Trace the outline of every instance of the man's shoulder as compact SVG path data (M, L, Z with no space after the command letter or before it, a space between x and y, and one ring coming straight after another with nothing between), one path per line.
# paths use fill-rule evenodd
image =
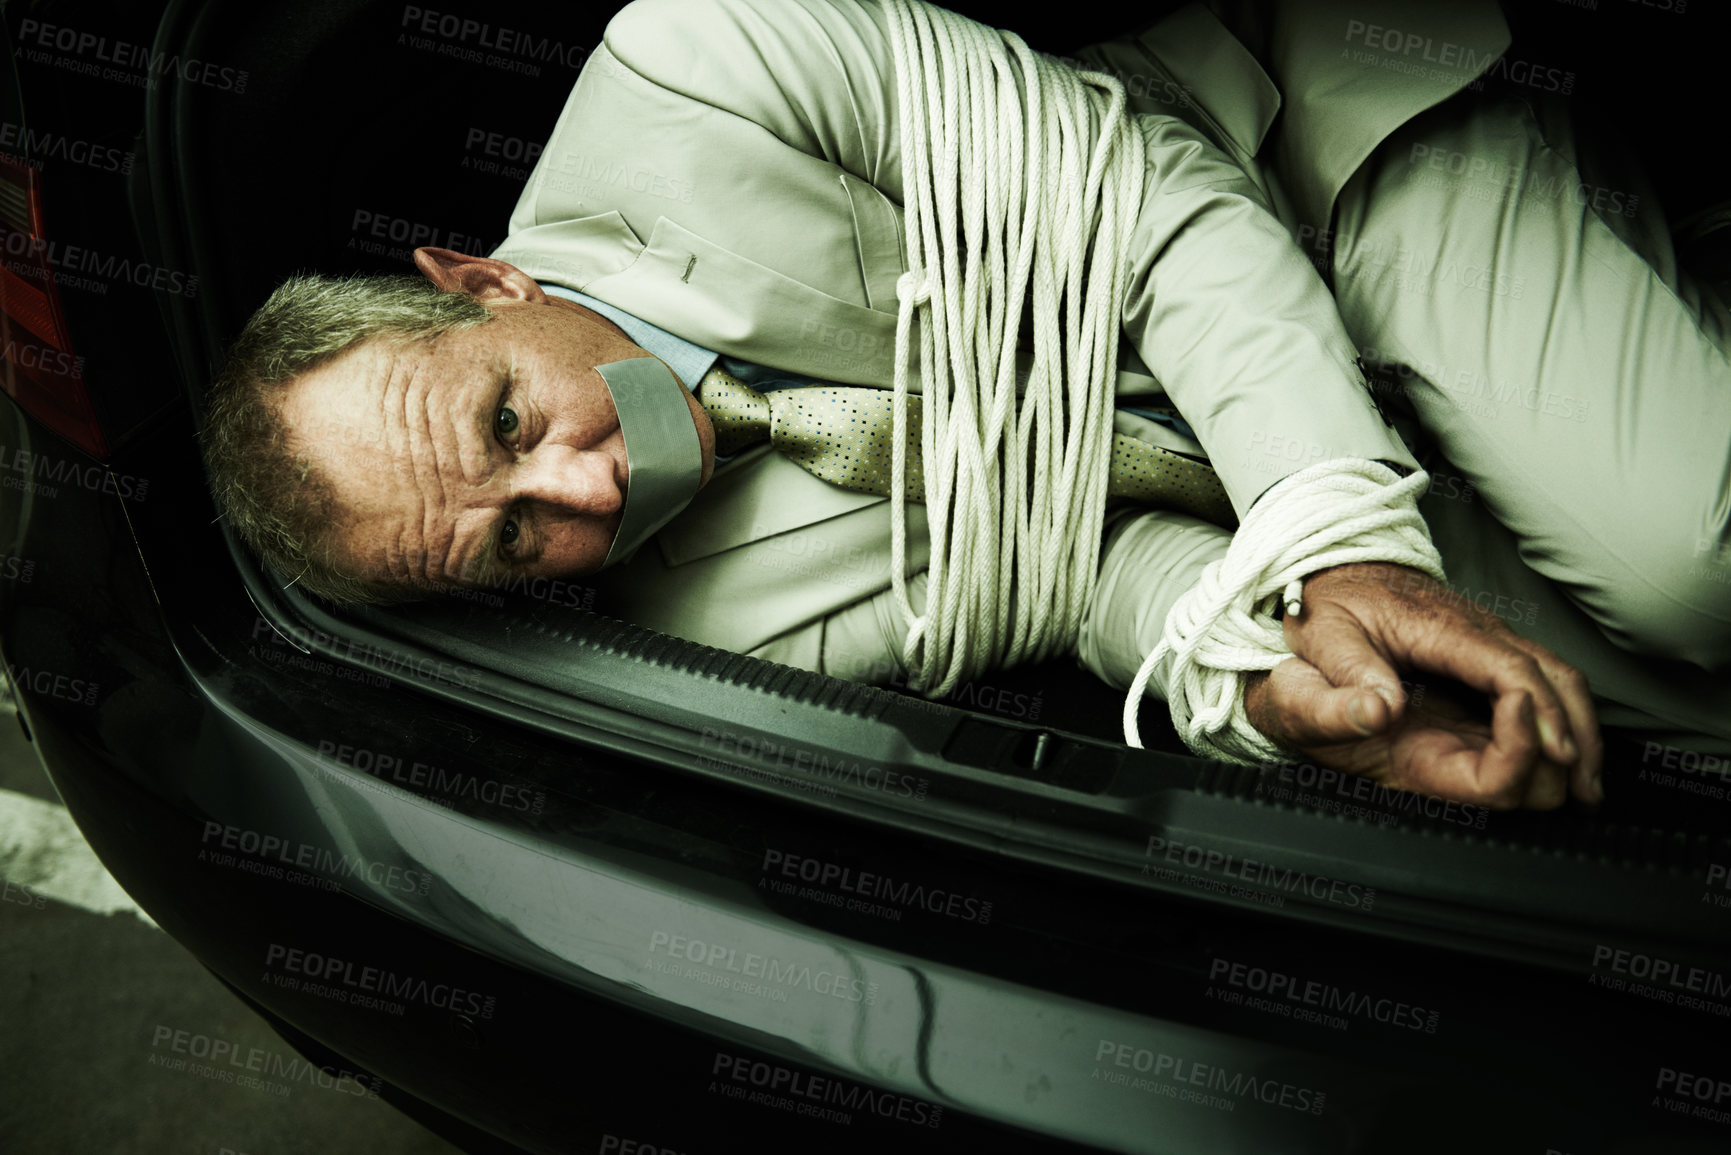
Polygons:
M853 0L634 0L614 15L603 36L610 53L629 67L677 58L720 62L758 55L773 45L821 40L832 41L876 36L882 20L878 6Z
M1282 94L1282 120L1271 135L1275 148L1272 160L1283 177L1300 221L1326 229L1336 194L1361 163L1389 134L1415 116L1466 89L1504 53L1509 44L1509 28L1495 0L1270 0L1236 8L1239 20L1248 13L1261 22L1246 37L1257 41L1264 64Z

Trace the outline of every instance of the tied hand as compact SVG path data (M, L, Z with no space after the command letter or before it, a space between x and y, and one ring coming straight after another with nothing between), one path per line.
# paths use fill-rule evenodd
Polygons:
M1602 745L1585 677L1537 643L1516 635L1504 622L1415 570L1385 563L1362 563L1322 570L1305 579L1302 613L1285 617L1284 636L1295 657L1247 680L1244 705L1253 724L1273 741L1324 765L1364 775L1386 785L1494 808L1555 808L1571 794L1592 806L1601 801ZM1395 669L1445 676L1487 696L1489 719L1442 694L1406 695Z

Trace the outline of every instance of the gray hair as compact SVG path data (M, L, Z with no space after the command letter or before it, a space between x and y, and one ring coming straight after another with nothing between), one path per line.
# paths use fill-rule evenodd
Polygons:
M276 403L289 383L362 343L377 339L400 343L426 339L490 321L493 313L465 292L444 292L423 278L409 275L332 277L297 275L278 288L248 321L231 348L225 366L212 385L200 434L211 489L222 517L263 562L306 591L338 605L395 603L411 599L415 592L382 576L354 573L337 553L335 539L339 508L332 483L304 453L293 452Z

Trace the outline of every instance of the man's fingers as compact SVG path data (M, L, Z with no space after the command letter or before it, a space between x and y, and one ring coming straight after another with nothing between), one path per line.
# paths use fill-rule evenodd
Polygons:
M1586 679L1539 644L1523 638L1421 574L1396 573L1405 580L1395 584L1387 572L1399 568L1366 564L1323 571L1307 580L1303 608L1286 619L1285 636L1296 657L1289 672L1278 668L1267 684L1269 713L1287 733L1287 744L1303 748L1333 745L1345 765L1403 787L1500 808L1554 809L1572 794L1590 803L1598 802L1602 744ZM1455 712L1446 698L1435 704L1408 700L1396 668L1440 675L1484 696L1490 708L1489 725Z
M1530 701L1532 731L1543 744L1546 757L1561 765L1576 765L1580 755L1579 743L1574 739L1573 713L1592 710L1589 697L1570 710L1534 650L1562 666L1549 652L1496 623L1468 620L1461 624L1467 628L1437 630L1418 615L1397 615L1381 622L1383 642L1392 649L1394 659L1449 676L1498 700L1523 693Z
M1414 698L1403 720L1389 719L1382 699L1353 687L1333 687L1317 668L1298 658L1290 658L1261 680L1252 719L1271 737L1324 763L1366 775L1395 787L1495 808L1551 809L1565 802L1570 785L1568 771L1544 757L1530 699L1518 694L1497 703L1502 716L1479 722L1444 698ZM1370 713L1357 713L1357 707L1369 707Z
M1532 652L1555 689L1568 716L1570 729L1579 752L1569 774L1571 791L1581 801L1594 805L1604 800L1601 779L1603 760L1603 743L1587 679L1580 671L1562 661L1538 643L1518 637L1515 643Z
M1478 766L1479 777L1478 786L1490 805L1510 806L1523 802L1527 796L1529 781L1539 763L1542 752L1535 725L1536 715L1532 699L1523 692L1518 691L1499 696L1493 705L1492 740Z
M1319 670L1332 686L1351 693L1351 698L1365 693L1380 699L1387 709L1377 712L1377 718L1391 721L1403 714L1406 698L1394 669L1368 638L1362 625L1348 614L1325 611L1312 617L1307 606L1298 620L1287 627L1286 636L1295 654ZM1380 720L1376 730L1382 729L1388 722ZM1302 631L1292 628L1301 625Z
M1306 584L1306 609L1285 632L1292 649L1315 664L1337 685L1393 676L1390 664L1448 675L1497 701L1521 693L1531 700L1533 732L1540 738L1550 761L1580 769L1581 744L1593 730L1590 724L1577 736L1575 721L1590 718L1590 699L1582 693L1580 700L1567 703L1538 657L1541 653L1558 673L1566 668L1539 645L1525 641L1493 616L1474 608L1423 575L1387 567L1370 565L1326 571ZM1341 635L1355 629L1367 636L1358 647L1342 640ZM1378 656L1374 665L1355 655L1371 648ZM1390 570L1401 578L1391 585Z
M1400 777L1392 784L1429 795L1496 809L1554 809L1567 799L1568 776L1562 768L1542 759L1537 760L1529 775L1509 779L1506 764L1491 763L1487 758L1489 749L1460 748L1446 754L1433 755Z
M1357 741L1385 729L1391 720L1385 703L1376 695L1348 687L1334 687L1322 673L1301 659L1287 659L1272 671L1268 685L1268 704L1281 741L1298 748Z
M1497 809L1530 808L1550 810L1566 800L1569 779L1562 768L1544 759L1535 731L1530 700L1518 695L1499 700L1487 735L1481 724L1453 729L1452 739L1429 743L1428 750L1410 749L1401 760L1405 768L1395 783L1407 789Z
M1524 808L1542 810L1558 808L1567 800L1570 786L1570 776L1566 769L1544 758L1540 758L1527 782L1526 791L1521 803Z

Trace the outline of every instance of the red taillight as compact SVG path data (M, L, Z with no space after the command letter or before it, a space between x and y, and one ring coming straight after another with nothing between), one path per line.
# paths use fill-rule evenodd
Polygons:
M0 154L0 339L4 389L27 411L86 452L103 459L109 454L107 444L83 381L84 359L76 355L69 339L49 257L50 249L43 221L40 171Z

